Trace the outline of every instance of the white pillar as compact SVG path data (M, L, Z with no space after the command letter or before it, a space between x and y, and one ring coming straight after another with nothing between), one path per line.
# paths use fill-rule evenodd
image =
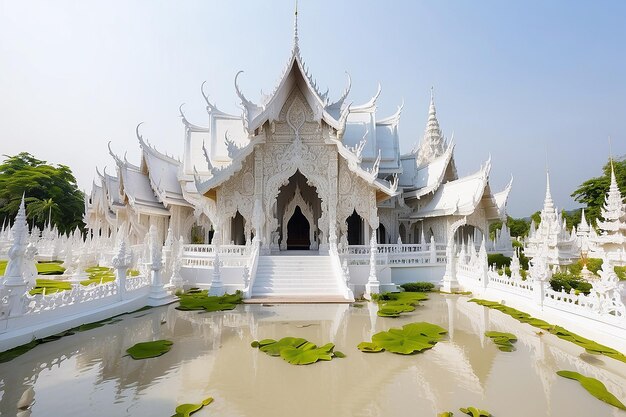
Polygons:
M222 283L221 278L221 273L220 271L221 263L219 255L220 247L220 242L219 244L221 238L219 229L215 229L214 239L217 243L215 245L215 255L213 263L213 269L211 285L209 291L209 295L217 296L221 296L225 294L225 290Z
M162 271L163 267L162 256L162 245L156 228L153 223L149 230L150 240L150 267L151 285L148 300L148 304L152 306L157 306L167 304L173 301L165 289L162 280Z
M376 229L373 228L370 241L370 270L369 274L368 281L365 287L365 295L364 295L366 299L371 299L372 294L378 294L380 291L380 283L377 277L377 272L376 257L378 252L376 236Z

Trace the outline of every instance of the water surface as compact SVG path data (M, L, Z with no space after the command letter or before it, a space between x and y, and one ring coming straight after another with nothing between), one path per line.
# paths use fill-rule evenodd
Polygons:
M626 416L623 412L592 397L577 382L558 377L555 372L564 368L601 380L621 401L626 403L626 364L605 357L586 354L582 348L514 320L500 312L467 302L469 297L433 294L416 311L396 319L376 317L376 305L371 304L358 308L345 304L307 305L240 305L234 311L207 313L177 311L171 306L125 315L122 321L41 345L21 357L0 365L0 416L16 416L16 402L28 387L34 387L35 400L30 416L171 416L177 404L200 401L208 396L216 398L214 403L193 416L356 417L434 416L443 411L453 411L460 416L459 407L475 406L488 410L496 417L561 416ZM425 353L407 356L388 353L366 354L355 349L360 341L369 341L373 333L417 321L435 323L449 330L447 338ZM295 366L250 347L251 340L287 336L303 337L319 345L332 341L348 357L306 366ZM136 361L125 355L125 350L136 343L155 339L169 339L175 342L171 351L158 358ZM484 332L488 330L513 332L518 338L515 353L500 352Z

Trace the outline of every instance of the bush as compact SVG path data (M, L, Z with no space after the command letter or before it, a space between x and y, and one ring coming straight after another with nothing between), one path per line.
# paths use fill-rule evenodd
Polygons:
M406 283L399 286L404 289L407 292L429 292L433 290L434 288L434 284L429 282L416 282L412 283Z
M614 269L620 280L626 280L626 266L621 266L623 267L617 266L613 268Z
M570 292L571 289L574 289L576 293L583 293L586 295L588 295L592 287L590 283L584 280L579 276L570 274L562 273L555 273L550 281L550 285L554 291L561 291L563 288L566 292Z
M501 268L510 266L511 260L512 258L503 255L498 253L494 254L489 254L488 257L488 265L492 265L495 264L497 268Z

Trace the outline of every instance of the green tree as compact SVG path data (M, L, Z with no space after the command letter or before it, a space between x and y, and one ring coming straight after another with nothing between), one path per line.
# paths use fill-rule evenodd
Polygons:
M25 195L27 217L30 223L42 228L49 218L62 234L78 228L84 228L83 218L84 208L84 196L77 186L76 180L69 167L60 164L55 166L44 161L37 159L28 153L23 152L14 156L8 156L0 166L0 223L12 222L17 212L22 196Z
M610 160L603 168L603 176L592 178L582 183L571 195L578 202L585 204L585 210L587 219L589 223L595 225L595 220L600 217L600 210L604 203L605 197L610 185L611 165ZM617 183L623 196L626 191L626 159L622 158L619 160L613 160L613 165Z

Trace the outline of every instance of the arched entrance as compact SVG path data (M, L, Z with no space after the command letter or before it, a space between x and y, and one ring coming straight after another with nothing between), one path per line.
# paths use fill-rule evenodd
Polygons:
M238 210L233 218L231 218L231 243L237 245L245 245L246 241L245 230L245 220Z
M293 214L287 224L287 236L286 243L287 245L286 250L305 250L310 249L311 244L310 235L310 226L309 222L302 212L299 206L295 208L295 209Z
M322 212L321 203L316 190L298 170L280 189L276 202L277 216L279 220L279 227L278 234L280 243L278 248L272 249L289 250L287 249L314 250L318 249L319 243L318 222Z
M352 214L346 219L347 227L347 239L349 245L364 245L364 236L363 229L364 227L363 220L354 210Z

